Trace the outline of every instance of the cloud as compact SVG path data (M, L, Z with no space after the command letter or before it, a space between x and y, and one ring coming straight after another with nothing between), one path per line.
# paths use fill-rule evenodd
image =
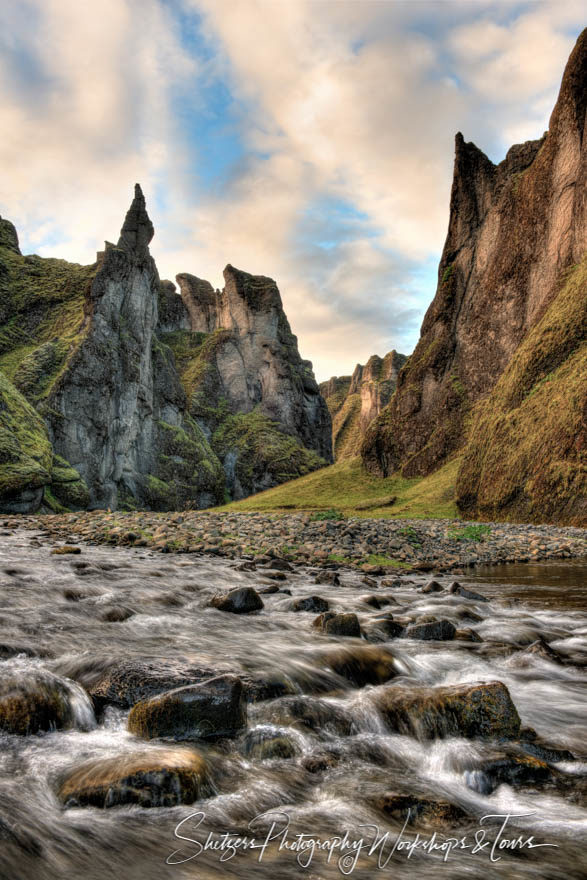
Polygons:
M540 135L547 125L565 61L583 20L579 3L452 2L436 3L325 2L310 0L103 0L97 15L75 0L27 0L0 8L0 161L4 170L0 191L0 211L15 221L27 248L88 262L104 238L116 238L136 180L142 182L157 231L152 248L163 278L186 270L221 285L221 269L228 261L246 270L276 277L303 356L313 359L319 378L350 371L356 362L395 347L408 353L416 341L419 321L435 290L435 267L447 228L454 134L458 129L498 160L512 142Z

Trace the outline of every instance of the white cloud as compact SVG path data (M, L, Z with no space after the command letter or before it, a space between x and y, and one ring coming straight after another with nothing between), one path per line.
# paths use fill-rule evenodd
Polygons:
M307 0L102 0L97 13L76 0L30 0L0 8L0 164L5 171L0 186L0 212L14 220L28 245L45 253L89 262L104 238L116 238L136 180L142 182L157 231L152 249L164 278L186 270L221 284L221 268L229 261L246 270L276 277L303 356L313 359L320 378L351 370L355 363L393 346L405 351L415 340L415 313L422 313L433 293L432 278L417 296L412 268L439 254L447 226L454 134L458 129L494 156L516 141L539 136L547 125L565 61L582 21L581 3L434 3L326 2ZM214 191L192 185L200 170L198 146L174 103L181 92L189 107L206 109L199 86L216 78L228 85L239 111L240 135L252 152ZM197 58L178 30L178 13L202 15L202 29L213 49L211 58ZM316 240L336 238L337 210L308 219L313 204L346 203L354 212L338 245L319 247Z

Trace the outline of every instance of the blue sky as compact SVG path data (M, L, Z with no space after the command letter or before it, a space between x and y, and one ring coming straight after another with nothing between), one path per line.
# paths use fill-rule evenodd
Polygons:
M455 132L460 131L498 162L511 144L540 136L546 128L568 54L584 23L584 6L577 1L537 2L314 0L102 0L99 15L90 15L77 0L0 0L0 159L5 172L0 183L0 213L17 223L23 250L90 263L105 239L116 239L135 181L141 182L157 233L151 248L163 278L188 271L221 286L225 263L276 278L303 357L313 360L318 378L351 372L355 364L394 348L409 354L417 341L420 323L435 290L437 265L447 227Z

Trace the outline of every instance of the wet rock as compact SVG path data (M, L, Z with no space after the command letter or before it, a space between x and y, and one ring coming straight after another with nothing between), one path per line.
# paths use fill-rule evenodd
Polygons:
M298 612L305 611L319 614L323 612L328 611L329 607L328 601L318 596L311 596L294 600L291 607L291 611Z
M341 585L339 577L337 573L333 571L323 571L318 573L315 577L315 582L319 584L337 586Z
M372 589L378 588L378 583L376 579L366 575L361 579L362 583L363 583Z
M484 739L494 738L515 739L520 732L520 718L507 688L501 681L429 688L421 687L387 687L375 696L375 706L380 711L391 730L423 740L448 736L460 736L471 739L477 738Z
M95 721L90 702L81 689L72 682L68 682L46 670L25 668L16 665L1 669L0 675L0 730L17 735L28 735L50 730L76 727L80 729L88 729L94 725Z
M90 659L85 667L83 663L76 669L70 666L65 669L64 673L78 680L89 692L97 711L102 711L106 705L113 705L125 709L132 707L137 702L150 698L166 691L197 683L213 677L224 671L220 663L215 669L209 666L159 660L146 661L138 660L120 661L103 668L107 661ZM98 666L98 675L92 675L92 669Z
M273 569L278 571L287 572L293 572L294 568L287 560L275 557L271 557L269 562L267 564Z
M323 630L326 621L336 616L336 612L328 611L320 614L314 619L312 623L312 627L321 630Z
M264 595L274 594L280 592L279 588L277 584L271 584L271 585L259 590L259 594Z
M564 662L564 657L550 646L543 638L539 638L526 647L521 653L523 655L534 655L553 662L559 663Z
M361 629L357 615L353 613L341 613L330 616L325 620L322 629L325 634L360 638L361 634Z
M257 567L254 561L247 560L235 566L236 571L249 571L251 572L256 571Z
M551 777L551 771L546 763L531 755L518 755L510 754L483 761L479 768L465 770L465 781L468 788L484 795L489 795L500 785L504 783L513 787L529 784L543 783Z
M320 660L322 664L329 667L335 673L358 687L381 684L389 680L398 674L394 656L388 651L374 645L357 645L352 647L336 648L322 654Z
M470 628L466 628L462 629L456 630L454 637L455 640L466 641L470 642L481 643L483 640L475 630Z
M398 793L393 791L383 793L374 797L371 802L372 806L389 817L402 823L407 819L409 826L420 820L436 824L449 824L457 822L466 818L467 814L459 807L446 801L429 800L413 794Z
M449 587L449 593L454 594L466 599L474 601L489 602L488 598L480 594L465 588L457 582L453 582Z
M576 761L575 755L567 749L561 749L545 744L541 741L529 741L522 739L522 732L520 735L520 747L525 753L534 757L541 761L548 763L558 763L562 761Z
M396 638L401 638L404 632L404 627L390 616L386 618L377 619L370 624L364 630L364 634L367 640L371 642L381 642Z
M64 545L55 548L51 550L51 555L62 555L81 554L81 548L76 546Z
M302 767L309 773L314 775L323 773L332 768L338 763L339 758L335 755L327 753L319 753L310 755L302 759Z
M183 804L190 804L211 792L209 786L209 767L204 757L198 750L181 748L155 748L145 751L116 757L91 760L72 771L60 782L58 797L66 807L89 806L104 808L128 804L136 804L143 807L168 807Z
M297 751L293 738L285 731L267 727L257 727L246 734L243 744L243 753L249 758L262 760L277 759L288 759L294 757Z
M128 731L146 739L161 738L170 738L175 740L214 739L233 736L246 726L246 705L242 681L235 675L223 675L198 684L175 689L135 704L131 710L128 720Z
M267 570L263 572L263 577L271 580L280 581L285 581L287 578L286 574L282 571Z
M258 592L249 586L232 590L225 594L214 596L209 603L210 606L222 611L238 614L246 614L260 610L265 606Z
M404 638L408 638L420 640L450 640L455 639L456 629L450 621L446 620L433 621L433 622L414 624L407 627L403 635Z
M438 592L443 592L444 590L443 586L435 580L432 580L422 588L421 592L426 594Z
M100 619L104 622L123 622L133 616L135 612L131 609L121 606L113 606L106 609L100 614Z
M276 709L277 715L285 721L292 719L301 727L317 732L322 732L339 736L348 736L354 731L353 720L345 713L343 709L326 700L314 697L301 696L284 698Z

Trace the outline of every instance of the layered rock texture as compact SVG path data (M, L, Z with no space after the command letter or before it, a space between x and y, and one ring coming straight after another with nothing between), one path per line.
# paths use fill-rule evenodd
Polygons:
M395 389L399 372L408 358L392 349L384 358L374 355L370 358L365 366L357 364L352 376L333 377L329 380L320 384L320 391L327 403L332 419L332 440L335 459L349 458L359 454L362 440L370 424L388 404Z
M427 475L464 446L465 454L457 488L459 505L470 515L584 522L585 516L585 334L587 291L584 260L587 248L587 135L585 118L587 103L587 33L583 31L569 60L548 130L541 139L513 147L497 167L476 146L457 135L448 233L439 268L437 293L423 321L420 340L398 380L397 390L389 405L368 430L361 451L369 471L385 475L398 471L407 476Z
M53 510L74 507L181 509L186 506L205 507L279 483L330 461L330 419L308 363L301 360L274 282L227 267L225 291L213 294L214 311L205 330L200 329L207 306L206 297L196 298L192 285L182 301L172 282L160 280L148 247L154 232L139 185L116 244L107 243L92 267L21 255L14 226L0 218L0 426L0 506L8 510L35 510L41 503Z

